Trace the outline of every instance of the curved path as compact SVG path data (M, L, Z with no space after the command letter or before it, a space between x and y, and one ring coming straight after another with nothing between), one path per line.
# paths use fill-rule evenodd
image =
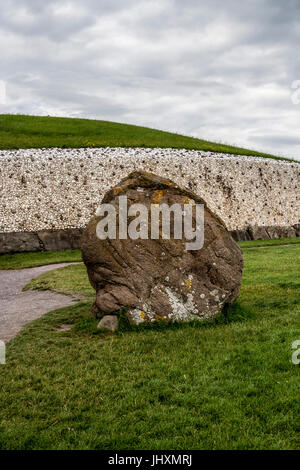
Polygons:
M66 266L73 263L62 263L17 270L0 270L0 340L6 342L13 338L22 328L26 324L52 310L59 308L73 305L75 301L79 300L78 298L47 291L29 290L22 293L22 288L32 279L47 271Z

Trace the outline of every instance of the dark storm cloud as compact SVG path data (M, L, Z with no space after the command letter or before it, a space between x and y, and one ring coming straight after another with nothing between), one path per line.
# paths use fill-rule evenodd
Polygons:
M42 2L38 0L2 0L0 8L0 39L2 46L0 79L6 83L7 100L0 102L0 112L13 112L88 117L134 123L169 130L300 158L299 126L300 122L300 104L292 104L292 82L300 79L298 46L300 41L300 6L298 0L249 0L245 2L212 0L208 2L172 0L85 0L63 0Z

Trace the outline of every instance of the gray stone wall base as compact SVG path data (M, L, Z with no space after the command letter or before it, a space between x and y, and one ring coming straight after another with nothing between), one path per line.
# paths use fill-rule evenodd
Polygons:
M34 232L22 232L0 233L0 254L14 253L19 252L57 251L71 250L80 248L80 241L83 229L79 228L70 228L72 229L45 230Z
M34 232L22 232L0 233L0 254L23 252L56 251L60 251L76 249L80 249L80 242L83 228L69 228L71 229L45 230ZM274 226L261 227L257 226L250 227L245 230L235 230L230 232L235 241L259 240L275 238L288 238L300 236L300 223L290 227Z
M230 232L235 241L260 240L270 239L287 238L300 237L300 224L297 224L293 226L253 226L249 227L245 230L235 230Z

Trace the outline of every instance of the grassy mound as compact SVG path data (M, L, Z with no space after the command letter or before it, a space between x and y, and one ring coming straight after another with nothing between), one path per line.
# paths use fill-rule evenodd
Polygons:
M182 148L233 154L259 156L286 160L285 158L241 148L180 135L139 126L96 120L65 118L18 115L0 115L0 149L35 148L48 148L52 147L67 148L96 147L121 147Z
M116 334L106 334L96 329L96 321L86 315L92 302L85 302L52 312L26 326L22 332L7 345L7 364L0 367L0 449L231 449L299 449L300 412L299 391L300 368L291 362L291 344L300 337L300 299L299 268L300 244L286 246L244 248L245 267L241 292L238 302L231 311L212 322L130 329L125 328ZM39 288L81 292L89 295L86 271L79 265L55 271L39 278ZM73 324L71 331L57 331L63 323Z

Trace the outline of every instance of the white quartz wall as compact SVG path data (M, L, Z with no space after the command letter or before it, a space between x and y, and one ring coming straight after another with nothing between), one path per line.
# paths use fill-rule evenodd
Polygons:
M221 217L229 230L243 229L250 225L269 226L275 225L288 226L299 223L300 209L300 164L296 163L263 158L227 155L208 152L173 149L109 148L87 149L58 149L54 148L0 151L1 187L0 214L0 232L29 231L56 228L83 227L94 213L105 192L133 170L142 169L167 177L192 190L202 197L211 209Z

